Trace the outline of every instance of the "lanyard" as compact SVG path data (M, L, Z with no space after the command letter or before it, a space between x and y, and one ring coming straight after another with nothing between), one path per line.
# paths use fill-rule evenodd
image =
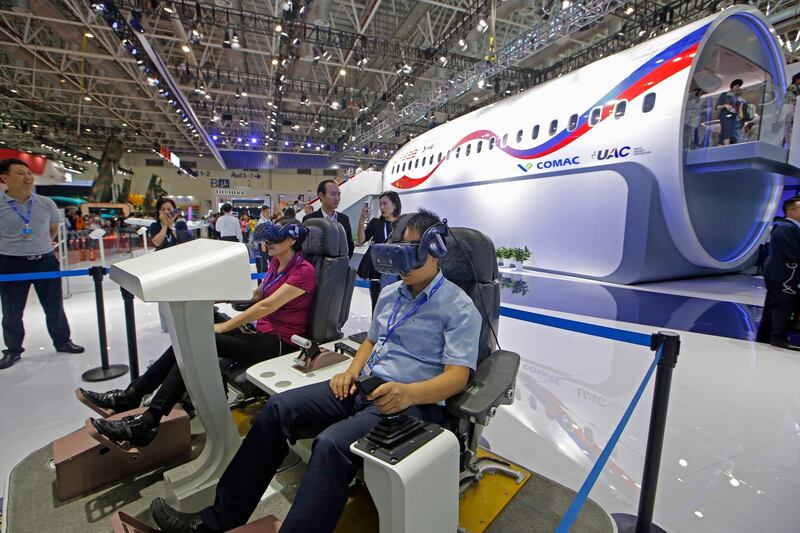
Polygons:
M33 204L34 202L34 194L31 194L30 201L30 205L27 214L23 215L23 214L16 205L17 201L12 202L11 200L6 199L6 202L13 211L22 219L25 224L26 228L30 226L30 222Z
M391 223L387 221L384 218L383 222L384 236L384 242L385 244L388 240L388 228Z
M427 294L407 313L394 323L402 296L398 294L397 298L387 324L387 334L383 342L384 346L387 343L395 331L414 315L418 312L421 307L437 292L444 282L444 275L440 279L431 290L429 294Z
M294 264L298 262L303 257L300 255L296 255L293 261L287 268L272 279L272 277L275 273L275 271L270 273L270 280L268 283L266 279L262 285L262 296L265 297L268 290L287 274Z

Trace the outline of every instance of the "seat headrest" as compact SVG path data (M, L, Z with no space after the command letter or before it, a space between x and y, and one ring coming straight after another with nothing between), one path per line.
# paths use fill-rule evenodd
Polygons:
M303 256L322 256L335 257L348 255L348 246L344 228L338 222L323 218L313 218L305 220L304 225L310 230L302 246L302 252Z
M490 283L498 278L498 270L494 246L492 241L484 234L475 229L459 227L452 227L446 239L447 254L438 261L440 268L447 279L456 283L472 282L485 283Z

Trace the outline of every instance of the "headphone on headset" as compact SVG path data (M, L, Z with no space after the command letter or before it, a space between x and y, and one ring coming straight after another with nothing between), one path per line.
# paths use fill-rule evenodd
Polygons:
M420 266L427 260L428 255L438 259L447 254L447 248L444 239L447 235L449 230L446 218L440 222L428 228L420 238L419 245L417 252L417 259Z

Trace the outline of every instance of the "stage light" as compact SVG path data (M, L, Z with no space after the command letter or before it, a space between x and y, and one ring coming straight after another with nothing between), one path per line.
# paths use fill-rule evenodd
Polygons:
M234 49L240 49L241 47L240 41L237 32L234 31L231 40L231 48Z
M230 33L228 29L224 29L223 42L223 47L226 48L230 48L231 46Z
M212 140L217 141L219 138L219 136L215 134L213 135L212 136Z
M271 61L271 63L273 66L277 66L279 62L277 58L273 58Z
M240 90L241 89L237 88L234 95L236 99L240 99L242 95Z
M276 32L280 33L283 29L280 23L278 23L275 27L275 32Z
M250 140L251 143L256 144L258 141L259 140L255 137L252 137Z
M181 46L181 48L183 52L187 53L191 52L191 49L189 45L185 44Z
M90 31L89 33L88 31L84 33L84 36L89 39L94 38L94 36Z
M284 146L288 147L290 145L289 141L284 141Z
M86 97L85 95L84 100L88 102L91 101L91 97L87 96Z
M488 24L484 18L480 19L478 23L477 30L482 33L485 32L488 27Z
M346 76L347 72L346 72L345 68L341 68L339 72L339 75L343 77Z
M248 91L247 93L246 89L242 91L241 92L241 96L246 97L248 96Z

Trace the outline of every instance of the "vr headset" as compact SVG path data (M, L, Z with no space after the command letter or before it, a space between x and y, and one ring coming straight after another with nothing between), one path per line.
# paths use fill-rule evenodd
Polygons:
M257 225L253 235L253 242L263 242L280 243L284 241L288 238L292 238L296 241L301 241L308 233L308 228L300 224L287 224L282 227L270 221Z
M427 229L418 242L405 242L374 244L370 249L370 255L373 265L377 271L387 274L406 275L411 271L422 266L426 261L429 255L437 259L442 257L448 252L444 240L448 232L447 219Z

